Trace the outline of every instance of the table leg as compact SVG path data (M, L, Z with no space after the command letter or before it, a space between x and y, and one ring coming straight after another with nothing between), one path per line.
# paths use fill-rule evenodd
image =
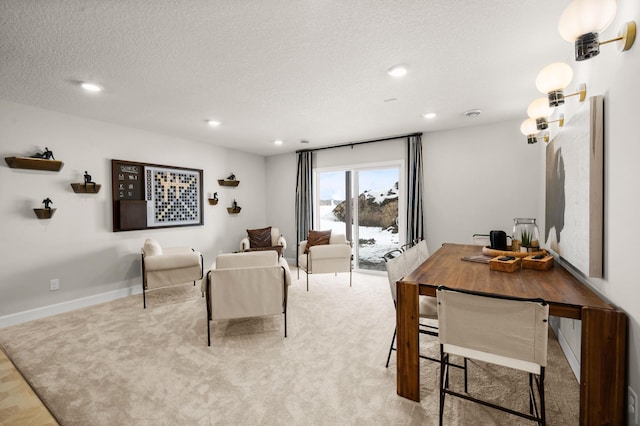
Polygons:
M419 369L419 333L418 329L419 325L419 288L417 284L400 282L397 283L397 316L396 320L397 334L397 393L401 396L419 402L420 398Z
M580 401L580 425L621 425L625 423L626 406L625 401L626 355L627 317L623 311L590 308L584 307L582 311L581 366Z

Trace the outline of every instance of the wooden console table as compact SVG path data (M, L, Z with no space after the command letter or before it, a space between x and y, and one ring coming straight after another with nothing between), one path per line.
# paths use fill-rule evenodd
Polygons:
M626 372L627 318L626 314L605 301L561 266L556 264L550 271L540 271L525 269L511 273L490 270L488 265L460 260L464 256L481 255L481 246L450 244L445 244L414 271L397 284L397 393L401 396L416 401L420 400L419 384L418 295L435 296L438 285L489 293L528 298L541 297L550 304L550 315L582 320L580 400L580 425L623 424L626 418L625 387Z

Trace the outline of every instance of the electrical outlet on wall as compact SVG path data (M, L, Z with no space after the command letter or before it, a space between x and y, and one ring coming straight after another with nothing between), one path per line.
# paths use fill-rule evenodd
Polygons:
M57 279L51 279L50 282L50 291L60 290L60 279L56 278Z
M634 424L638 425L638 400L637 395L633 389L629 385L628 390L628 408L629 420L633 420Z

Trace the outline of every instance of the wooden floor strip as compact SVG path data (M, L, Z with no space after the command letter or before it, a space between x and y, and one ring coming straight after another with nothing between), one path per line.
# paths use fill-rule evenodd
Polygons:
M0 424L8 426L29 425L42 426L48 425L58 426L57 422L46 407L23 377L6 355L0 347Z

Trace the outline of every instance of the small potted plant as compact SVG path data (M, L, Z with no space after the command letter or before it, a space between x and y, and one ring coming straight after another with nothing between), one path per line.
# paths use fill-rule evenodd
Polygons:
M530 232L526 230L522 230L521 235L521 247L522 251L527 251L531 244L531 236L532 238L531 232Z

